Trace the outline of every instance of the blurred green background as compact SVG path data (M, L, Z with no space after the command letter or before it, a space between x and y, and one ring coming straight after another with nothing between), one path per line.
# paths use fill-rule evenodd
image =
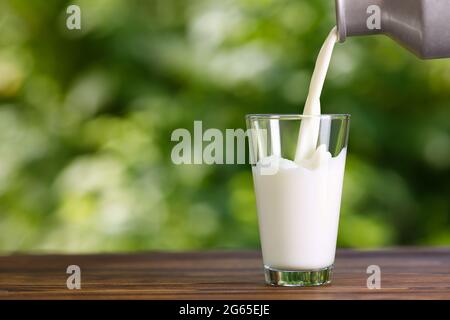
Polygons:
M335 21L333 0L94 0L66 1L46 0L2 0L0 8L0 252L30 251L93 252L99 251L174 250L217 248L255 248L259 246L254 193L249 165L173 165L169 154L175 143L170 141L171 132L178 127L192 129L194 120L203 120L203 128L245 128L244 115L250 113L297 113L302 110L317 52ZM338 244L342 247L374 247L392 245L450 245L450 60L421 61L386 37L350 38L336 46L321 101L323 113L352 113L352 121ZM81 6L81 30L66 30L66 8L70 3Z

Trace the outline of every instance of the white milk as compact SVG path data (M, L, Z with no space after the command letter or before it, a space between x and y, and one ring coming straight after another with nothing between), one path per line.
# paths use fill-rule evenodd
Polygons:
M281 158L278 150L272 156L262 159L253 169L253 174L257 203L259 226L264 264L269 267L285 270L308 270L329 267L334 261L346 152L344 148L338 156L333 158L324 144L316 148L318 139L320 120L312 118L306 121L302 120L295 158L295 162L290 160ZM333 28L320 51L311 81L310 88L303 115L320 115L320 95L331 57L332 51L337 39L336 28ZM276 174L267 174L267 164L277 165Z
M323 268L332 265L334 260L337 235L341 195L346 153L344 148L337 157L332 158L329 152L325 151L325 144L317 149L309 164L299 165L292 161L284 159L280 160L277 173L272 175L261 174L261 165L257 164L253 169L253 175L256 194L260 234L264 265L284 270L306 270Z

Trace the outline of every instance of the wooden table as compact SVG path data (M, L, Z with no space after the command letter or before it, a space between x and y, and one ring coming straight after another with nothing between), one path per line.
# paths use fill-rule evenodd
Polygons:
M303 288L270 287L264 284L260 253L255 251L237 252L144 253L136 254L66 255L15 255L0 257L0 299L197 299L450 299L450 248L398 248L374 251L338 250L333 282L330 286ZM68 290L66 284L67 277L66 270L69 265L78 265L81 269L81 290ZM366 272L368 265L378 265L381 269L381 289L368 289L366 283L369 276Z

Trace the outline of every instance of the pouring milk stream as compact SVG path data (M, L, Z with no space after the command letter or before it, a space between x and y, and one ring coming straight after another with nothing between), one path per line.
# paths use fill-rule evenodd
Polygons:
M323 86L331 58L335 43L337 42L337 31L335 26L329 34L322 47L317 58L310 84L309 91L302 115L308 116L321 114L320 97ZM320 119L318 118L302 119L298 140L295 158L295 162L299 163L306 158L310 157L316 149L320 124Z

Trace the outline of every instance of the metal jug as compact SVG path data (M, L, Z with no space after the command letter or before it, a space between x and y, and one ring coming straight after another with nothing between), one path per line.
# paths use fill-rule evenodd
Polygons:
M421 58L428 59L450 57L450 0L336 0L336 16L339 42L344 42L347 37L360 35L381 34L386 34Z

